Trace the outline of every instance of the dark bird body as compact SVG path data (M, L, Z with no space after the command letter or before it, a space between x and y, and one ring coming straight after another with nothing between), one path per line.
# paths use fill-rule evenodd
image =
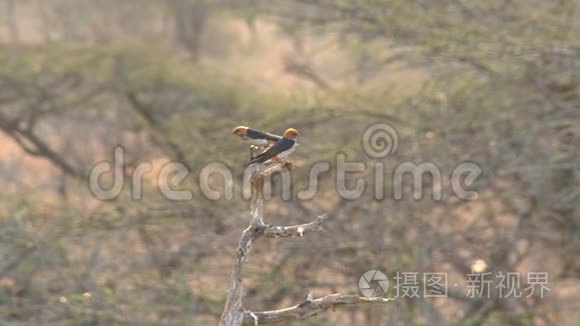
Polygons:
M243 140L254 146L258 149L264 150L273 145L277 142L282 138L281 136L261 131L253 129L243 126L238 126L233 130L233 134L240 136Z
M296 140L288 138L281 138L275 145L269 148L265 151L257 155L257 156L250 160L249 164L259 163L263 163L271 159L275 158L280 161L282 161L286 158L295 150Z
M271 142L275 142L279 141L282 137L278 135L273 134L261 131L248 128L246 136L247 137L251 139L265 140Z
M292 128L287 129L281 137L277 135L249 128L245 126L239 126L234 129L232 133L237 135L250 144L250 160L249 164L264 163L270 160L274 160L282 163L286 163L285 159L294 151L297 144L295 139L298 134L298 131ZM261 150L260 153L254 156L255 150Z

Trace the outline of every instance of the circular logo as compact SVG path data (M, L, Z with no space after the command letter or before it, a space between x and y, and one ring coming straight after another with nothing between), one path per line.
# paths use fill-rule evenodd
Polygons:
M387 277L383 272L376 270L369 270L363 274L359 280L359 288L361 292L365 297L369 298L382 297L386 294L389 284Z
M383 158L390 154L392 154L396 152L398 145L398 133L392 126L383 123L379 123L370 126L365 130L362 136L363 147L366 153L373 158Z

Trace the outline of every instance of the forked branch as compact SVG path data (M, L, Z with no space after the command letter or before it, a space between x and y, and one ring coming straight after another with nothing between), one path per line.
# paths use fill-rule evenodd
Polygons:
M243 269L248 255L255 240L262 236L270 238L278 238L301 237L308 233L324 231L321 225L329 216L323 215L308 223L291 226L273 226L263 223L263 198L262 193L265 178L283 169L283 165L274 165L263 170L255 169L251 176L252 194L250 205L251 216L249 225L242 233L236 252L234 267L232 274L232 282L229 288L225 306L220 321L220 326L238 326L245 322L256 325L261 324L268 324L307 318L336 306L351 304L368 303L384 303L390 300L382 298L368 298L351 295L334 294L313 300L310 294L306 301L292 307L278 310L259 312L244 311L242 303L243 297Z

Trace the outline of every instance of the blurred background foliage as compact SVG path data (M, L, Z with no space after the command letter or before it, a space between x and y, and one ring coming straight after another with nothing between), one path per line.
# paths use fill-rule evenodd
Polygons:
M385 163L385 199L376 201L371 190L357 200L343 200L336 194L335 170L321 176L320 190L313 200L281 200L277 194L266 203L268 224L302 223L326 211L331 217L322 237L256 243L246 273L246 308L261 311L300 303L310 290L318 296L333 292L358 293L358 278L369 269L380 269L393 278L397 271L444 272L459 283L445 300L400 299L387 306L355 307L324 314L298 324L382 325L387 324L432 325L454 324L483 325L576 325L580 318L574 306L580 295L579 133L580 129L580 2L576 0L550 1L384 0L366 1L312 0L289 1L163 0L0 0L0 180L0 323L4 325L199 325L216 324L224 303L236 241L248 222L247 205L240 192L247 150L229 131L239 124L278 133L291 126L301 131L292 174L294 192L306 188L310 164L323 161L335 163L336 153L344 153L349 161L365 162L367 171L347 176L349 185L363 177L374 188L372 164ZM495 290L492 299L466 299L464 276L483 260L486 271L550 272L549 298L500 298ZM402 162L434 162L444 176L443 201L432 201L427 183L423 200L413 200L409 180L403 201L392 199L392 172ZM111 160L116 145L126 148L126 185L120 197L111 201L97 201L88 190L88 173L97 162ZM234 199L213 201L202 196L197 180L204 165L218 161L230 167L236 180ZM157 191L156 176L167 161L179 161L192 171L180 187L195 191L193 200L173 203ZM375 123L389 123L399 132L398 152L380 160L367 156L360 143L364 129ZM480 194L476 201L459 200L446 185L455 166L466 161L477 163L485 172L471 188ZM135 202L130 197L131 172L142 162L151 162L154 170L146 175L142 200Z

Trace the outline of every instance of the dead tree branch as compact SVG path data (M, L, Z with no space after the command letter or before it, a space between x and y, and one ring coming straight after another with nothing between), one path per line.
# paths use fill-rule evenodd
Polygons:
M318 217L312 222L299 225L291 226L275 226L265 225L264 232L264 236L271 238L303 237L305 233L318 232L323 232L324 230L320 225L329 217L326 214Z
M312 299L308 298L303 302L297 305L291 307L278 310L259 312L244 312L244 319L246 322L252 322L255 324L268 324L284 322L295 320L300 320L314 316L329 309L333 309L337 306L343 305L365 303L384 303L392 301L394 299L379 298L381 297L373 298L360 297L355 295L348 295L334 294L316 299Z
M244 309L242 304L243 296L243 269L248 255L255 240L262 236L273 238L303 237L307 233L324 231L321 226L328 216L323 215L308 223L291 226L273 226L263 223L263 198L262 194L264 181L268 176L281 171L284 167L278 164L265 170L255 169L251 177L252 195L250 204L251 220L249 225L242 233L236 253L231 283L223 312L220 321L220 326L238 326L249 322L255 325L276 323L307 318L340 305L367 303L385 303L391 300L382 298L368 298L351 295L334 294L313 300L311 293L304 302L291 307L278 310L259 312L252 312Z

